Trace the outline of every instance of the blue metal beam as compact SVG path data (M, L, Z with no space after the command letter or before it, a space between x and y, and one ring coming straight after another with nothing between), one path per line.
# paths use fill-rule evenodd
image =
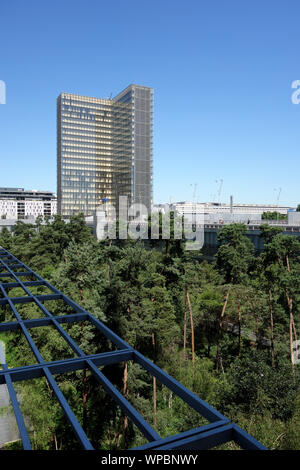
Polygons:
M151 450L160 450L163 446L167 446L170 448L174 445L179 441L189 438L193 438L194 436L198 436L203 433L210 430L214 430L220 428L220 427L228 424L229 420L225 419L206 425L187 431L165 438L161 439L160 441L150 442L133 449L131 450L144 450L142 451Z
M94 355L89 355L84 358L73 358L42 363L14 368L10 368L9 372L12 382L21 381L41 377L43 374L43 367L47 367L51 373L55 375L83 369L87 367L86 360L91 360L97 367L107 365L115 364L128 361L133 359L133 353L129 350L116 350L118 351L107 352ZM5 371L0 369L0 385L5 383Z
M22 414L19 405L14 388L12 384L11 375L7 373L4 373L5 382L7 386L14 413L21 438L24 450L30 450L32 449L29 437L28 436L26 428ZM8 371L7 364L1 364L4 370L4 371Z

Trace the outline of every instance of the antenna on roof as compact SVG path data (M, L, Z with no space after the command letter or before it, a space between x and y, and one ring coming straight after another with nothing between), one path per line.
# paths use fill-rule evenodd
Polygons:
M219 182L218 197L218 205L220 205L221 201L221 194L223 183L223 179L218 180L214 181L218 184Z

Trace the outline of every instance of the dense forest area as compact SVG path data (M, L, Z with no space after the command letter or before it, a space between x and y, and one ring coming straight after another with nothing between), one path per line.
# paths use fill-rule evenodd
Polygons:
M29 225L19 221L12 236L5 228L0 234L0 245L6 249L106 324L131 345L260 441L270 449L300 449L300 365L294 362L293 345L300 327L300 242L294 237L282 235L280 228L263 225L260 232L264 242L264 252L257 254L245 233L246 227L240 223L224 226L218 236L219 246L213 261L208 262L196 251L186 251L181 240L152 240L147 246L141 240L96 240L85 224L83 216L78 215L67 224L57 215L52 223ZM124 449L142 444L146 441L137 429L122 413L115 403L99 386L88 371L78 371L54 377L96 449ZM103 367L103 372L163 437L206 423L197 414L136 364L128 363ZM22 410L27 419L34 449L75 449L79 446L45 379L35 379L17 384ZM45 361L72 357L73 351L52 327L31 328L30 332ZM85 353L91 354L112 349L113 345L97 333L92 326L84 323L62 325ZM36 362L22 332L1 333L0 337L5 343L9 368ZM23 319L42 316L34 304L29 303L17 307ZM58 302L53 306L50 300L46 306L55 315L69 314L70 309ZM0 321L11 320L7 307L0 307ZM17 296L19 292L15 289L9 294ZM40 293L42 288L36 287L34 292Z

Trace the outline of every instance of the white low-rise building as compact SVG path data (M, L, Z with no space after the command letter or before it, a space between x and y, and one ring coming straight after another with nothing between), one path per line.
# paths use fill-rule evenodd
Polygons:
M175 210L181 214L185 214L198 212L202 212L206 214L223 213L246 214L254 214L261 215L265 212L278 212L284 215L286 215L291 208L290 206L284 206L265 204L239 204L215 203L207 202L203 203L183 202L178 202L170 204L170 210Z
M152 211L166 213L170 211L173 211L179 215L183 215L188 220L192 220L196 214L200 215L203 214L205 223L221 223L227 221L248 223L246 222L257 223L261 220L263 213L270 212L278 212L281 214L286 215L293 209L289 206L285 206L262 204L234 204L232 199L231 204L206 202L204 203L184 201L167 204L158 204L153 206Z
M22 188L0 188L0 218L5 219L35 219L39 216L46 217L51 217L57 213L57 199L55 194L49 191L25 190Z

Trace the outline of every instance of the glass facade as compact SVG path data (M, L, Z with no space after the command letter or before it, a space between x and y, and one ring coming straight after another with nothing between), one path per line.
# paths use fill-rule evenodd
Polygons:
M57 167L58 211L64 218L82 212L87 216L92 215L103 199L108 199L110 203L117 207L118 195L127 195L130 202L143 202L150 210L152 195L152 105L153 89L132 85L114 99L104 99L88 97L66 93L62 93L57 99Z
M152 88L135 85L131 85L115 97L115 101L130 104L132 112L132 161L131 184L131 194L132 200L138 203L143 203L150 212L152 203L152 174L153 148L152 144L153 138L153 90Z

